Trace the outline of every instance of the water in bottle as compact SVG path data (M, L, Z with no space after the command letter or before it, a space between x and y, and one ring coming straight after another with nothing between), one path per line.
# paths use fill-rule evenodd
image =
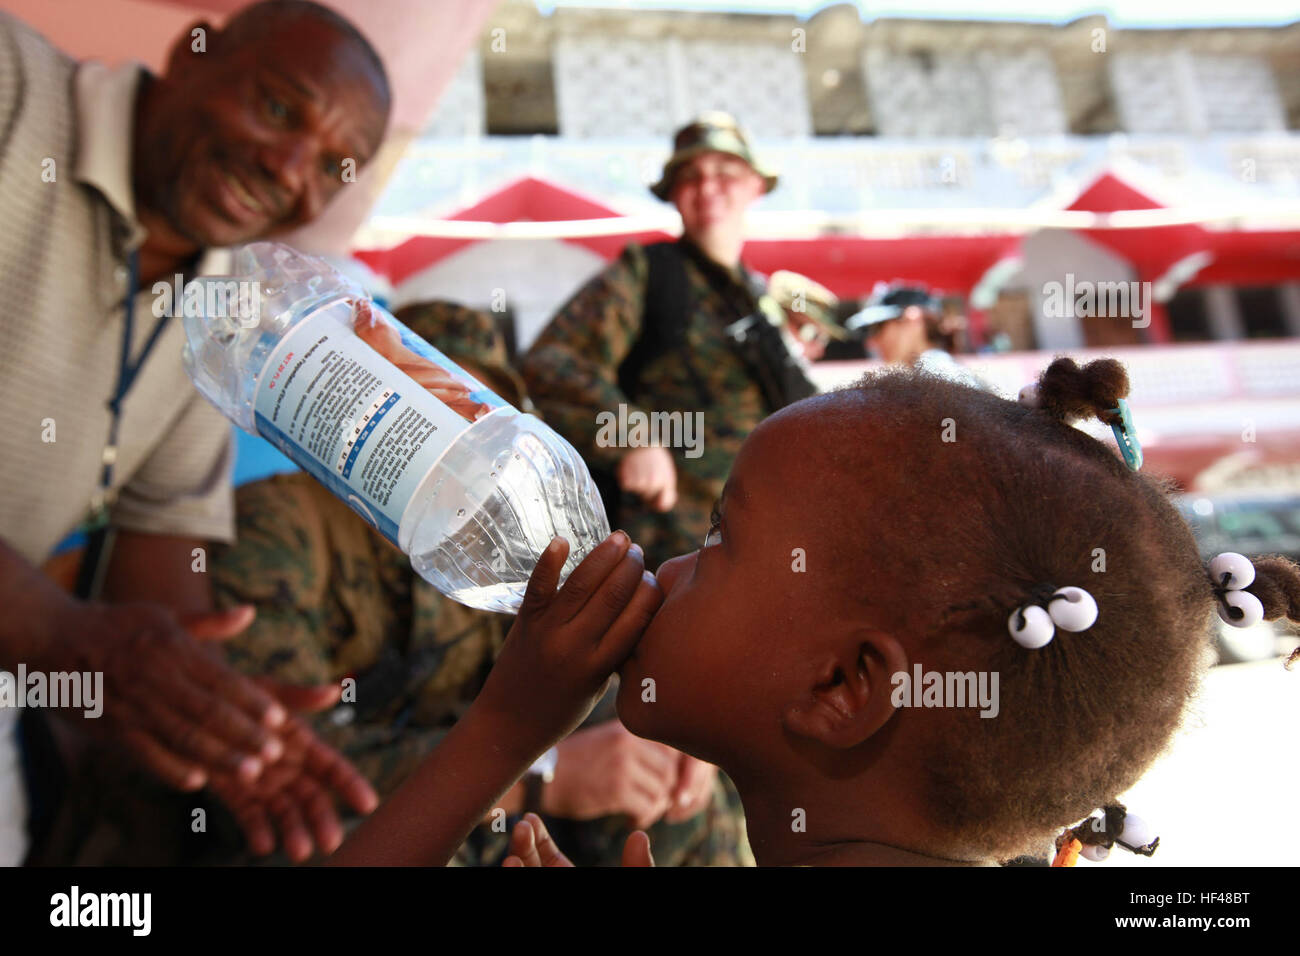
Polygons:
M236 253L235 281L257 308L230 315L220 296L195 296L206 305L185 311L185 366L200 392L241 429L268 439L409 556L415 570L441 592L470 607L510 613L516 611L539 554L557 534L571 543L563 578L609 533L602 501L586 467L574 448L536 417L519 412L391 316L327 263L280 244L263 242L244 247Z

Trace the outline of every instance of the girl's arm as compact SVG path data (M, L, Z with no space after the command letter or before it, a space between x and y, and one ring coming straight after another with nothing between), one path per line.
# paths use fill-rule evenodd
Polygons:
M555 539L543 553L530 580L519 615L481 693L454 728L392 797L367 819L330 860L335 865L445 865L494 803L543 751L577 727L599 699L611 674L626 658L662 601L662 593L644 566L642 550L617 531L590 553L557 592L556 588L569 548L562 539Z

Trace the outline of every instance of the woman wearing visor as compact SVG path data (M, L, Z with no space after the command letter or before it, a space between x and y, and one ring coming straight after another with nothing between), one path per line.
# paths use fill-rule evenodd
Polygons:
M984 389L989 386L951 356L959 337L965 329L966 321L963 315L944 315L941 300L922 287L897 285L883 292L875 301L846 321L846 329L863 335L869 348L885 363L910 365L943 377Z

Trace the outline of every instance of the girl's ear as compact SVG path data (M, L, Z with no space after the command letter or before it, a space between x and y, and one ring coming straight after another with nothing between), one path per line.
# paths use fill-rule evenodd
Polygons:
M895 710L892 700L895 674L908 674L909 661L902 645L892 634L878 631L859 631L847 636L838 651L829 651L814 671L814 680L805 697L787 706L783 713L783 726L796 735L814 740L834 749L848 749L865 741L891 718Z

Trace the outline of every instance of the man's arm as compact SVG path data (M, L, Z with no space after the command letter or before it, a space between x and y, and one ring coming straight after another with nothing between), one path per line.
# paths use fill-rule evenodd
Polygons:
M267 854L276 847L276 830L291 859L306 860L317 846L324 854L332 851L342 842L343 830L333 806L335 794L361 813L369 812L378 802L372 787L342 755L319 740L302 720L291 716L279 730L280 753L255 782L215 767L210 775L210 786L234 813L255 853ZM117 536L105 581L103 599L115 603L140 602L164 606L204 628L221 628L224 620L241 612L238 607L215 613L214 595L208 574L208 545L197 538L121 531ZM313 711L332 706L338 699L338 686L304 687L277 685L251 675L291 710ZM231 636L245 627L229 627L218 636Z
M184 790L199 789L215 769L256 777L266 756L277 748L270 731L286 721L285 710L262 691L212 659L167 609L146 603L117 606L79 601L66 594L5 543L0 542L0 596L7 612L0 617L0 666L13 667L22 662L32 671L102 674L104 690L96 713L68 712L92 736L121 745L170 786Z
M118 604L138 602L160 604L180 615L207 613L214 609L212 589L207 573L208 544L197 537L178 535L157 535L121 530L116 535L105 577L102 596L106 602Z
M62 621L69 619L78 603L6 543L0 539L0 605L6 610L0 617L0 668L13 670L19 662L37 666L44 662Z

